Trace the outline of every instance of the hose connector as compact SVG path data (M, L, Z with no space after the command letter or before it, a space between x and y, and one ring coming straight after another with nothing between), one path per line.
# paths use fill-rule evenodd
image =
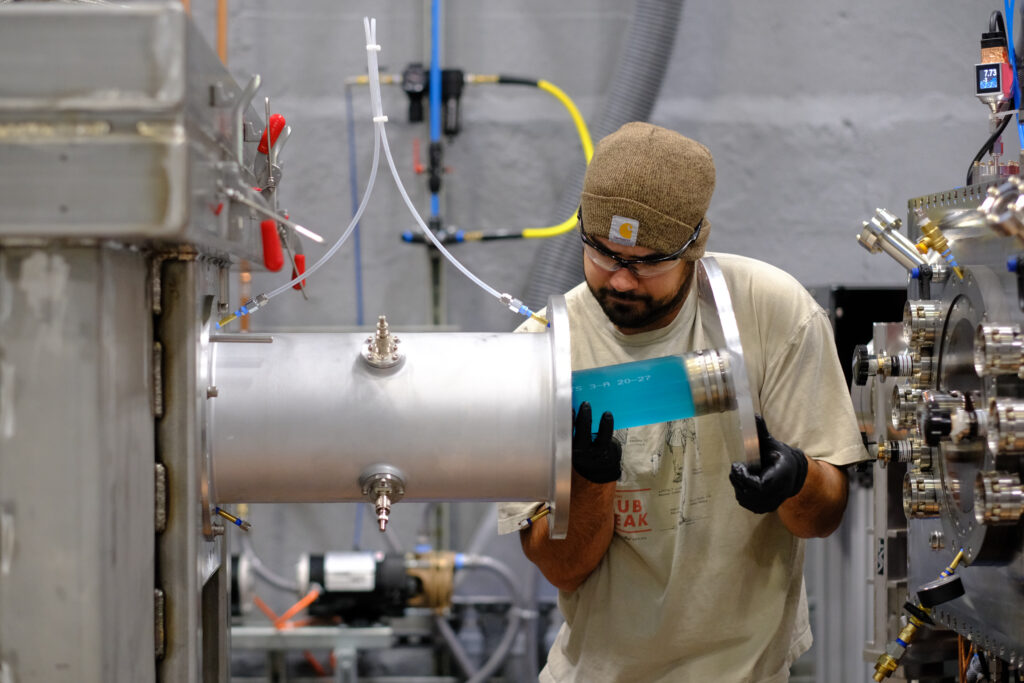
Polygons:
M261 294L248 301L231 314L223 318L216 323L217 327L221 328L238 318L243 317L257 310L267 304L269 300L266 294Z
M381 464L368 467L360 477L359 481L362 493L374 504L377 516L379 528L382 533L386 531L392 504L399 501L405 494L405 481L401 471L390 465Z
M398 351L399 338L392 334L385 316L379 315L375 333L366 339L366 348L363 354L364 360L371 366L382 369L395 366L403 360L403 355Z

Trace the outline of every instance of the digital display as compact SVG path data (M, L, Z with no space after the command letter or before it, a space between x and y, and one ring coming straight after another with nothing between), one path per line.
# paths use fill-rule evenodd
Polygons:
M1002 90L1001 79L1001 65L997 63L992 63L988 64L980 64L976 65L976 94L997 93Z

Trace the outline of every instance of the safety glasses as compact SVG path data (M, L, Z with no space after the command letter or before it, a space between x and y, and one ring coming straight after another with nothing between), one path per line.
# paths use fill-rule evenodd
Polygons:
M626 267L635 277L643 279L655 277L662 275L672 270L681 263L680 256L685 251L698 239L702 226L703 220L699 222L693 233L680 249L669 255L655 255L633 259L624 258L612 252L590 239L583 230L582 221L580 219L581 239L584 245L584 252L590 261L603 270L613 272Z

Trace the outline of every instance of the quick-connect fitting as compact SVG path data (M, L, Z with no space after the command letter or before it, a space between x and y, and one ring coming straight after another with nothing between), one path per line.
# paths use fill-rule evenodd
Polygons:
M267 304L270 298L265 294L261 294L248 301L230 315L223 318L215 324L220 328L228 324L238 318L243 317L257 310Z
M522 303L522 301L507 293L502 293L499 298L502 303L513 312L536 320L546 326L550 324L548 320L534 312Z

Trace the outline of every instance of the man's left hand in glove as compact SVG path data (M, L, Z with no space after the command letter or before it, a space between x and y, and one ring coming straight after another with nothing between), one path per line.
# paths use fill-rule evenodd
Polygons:
M808 459L802 451L777 440L770 434L762 417L755 416L758 434L760 463L733 463L730 474L730 480L735 490L737 501L745 508L759 514L775 511L784 501L800 492L806 479L808 470Z

